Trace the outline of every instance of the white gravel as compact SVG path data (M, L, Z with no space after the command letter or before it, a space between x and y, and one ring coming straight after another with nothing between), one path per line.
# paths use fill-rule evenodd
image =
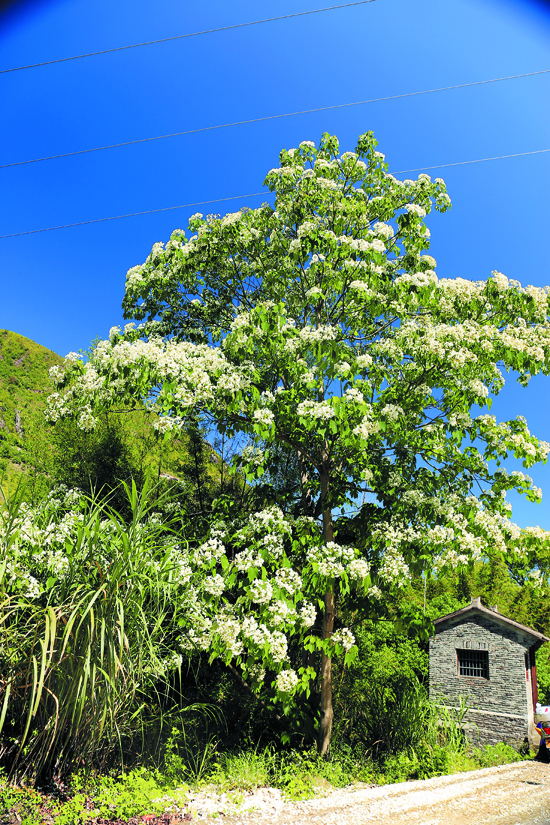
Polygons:
M197 818L213 816L222 818L229 825L329 825L361 825L375 822L379 825L490 825L548 825L550 821L550 767L530 761L420 781L415 781L377 787L353 787L334 791L321 798L302 802L284 802L278 789L266 788L243 794L198 794L188 799L189 811Z

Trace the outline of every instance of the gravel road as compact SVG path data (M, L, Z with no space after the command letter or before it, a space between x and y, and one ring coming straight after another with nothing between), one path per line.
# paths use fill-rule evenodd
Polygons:
M550 825L550 766L529 761L449 776L377 787L337 791L324 798L304 802L286 803L273 799L271 804L266 797L260 811L222 818L226 825L334 825L361 825L371 823L378 825L500 825Z

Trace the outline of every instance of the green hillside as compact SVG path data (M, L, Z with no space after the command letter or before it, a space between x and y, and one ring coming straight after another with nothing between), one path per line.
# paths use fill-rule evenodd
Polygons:
M48 372L51 366L62 363L63 359L59 355L29 339L12 331L0 330L0 473L4 473L4 482L12 483L28 465L31 432L34 448L45 436L45 428L41 419L48 395L52 390Z
M17 433L16 412L19 411L23 428L26 411L35 411L44 407L46 398L51 389L48 372L51 366L63 363L63 358L52 351L23 336L7 330L0 330L0 407L3 424L1 428L4 432Z

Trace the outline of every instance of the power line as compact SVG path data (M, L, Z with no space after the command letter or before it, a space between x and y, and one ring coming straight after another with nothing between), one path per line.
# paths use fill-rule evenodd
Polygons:
M550 152L550 149L543 149L541 150L536 150L527 152L511 154L466 161L450 163L433 166L405 170L401 170L395 174L402 174L419 171L425 171L433 169L438 169L477 163L495 160L538 154Z
M354 2L295 13L237 24L205 30L134 44L108 49L32 64L0 70L0 74L44 66L115 52L161 43L173 41L197 36L241 28L271 22L304 16L327 11L361 5L376 1L374 0L356 0Z
M89 220L68 224L21 232L0 236L1 239L44 232L102 222L148 214L169 211L227 201L252 197L270 194L265 192L258 192L245 195L232 196L174 206L142 211L109 217Z
M221 202L225 202L238 199L243 199L262 195L267 196L269 192L257 192L243 195L220 198L174 206L154 209L90 220L15 233L0 236L3 239L73 227L137 216L175 210ZM539 150L471 160L398 171L394 174L403 174L408 172L423 171L478 163L550 152L550 148Z
M127 146L169 138L249 124L344 108L357 106L386 101L475 86L550 73L550 69L509 76L454 85L364 100L273 115L203 127L152 137L144 138L49 156L4 164L0 164L0 169L40 162Z

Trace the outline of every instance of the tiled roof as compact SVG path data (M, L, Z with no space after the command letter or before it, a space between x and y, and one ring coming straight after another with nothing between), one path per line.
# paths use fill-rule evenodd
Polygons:
M434 624L436 628L443 623L456 618L468 618L469 614L474 613L480 614L488 617L498 624L515 628L525 634L532 637L540 643L549 641L548 637L531 628L523 625L499 613L496 607L489 608L481 604L481 597L472 598L470 604L459 610L443 616L435 620Z

